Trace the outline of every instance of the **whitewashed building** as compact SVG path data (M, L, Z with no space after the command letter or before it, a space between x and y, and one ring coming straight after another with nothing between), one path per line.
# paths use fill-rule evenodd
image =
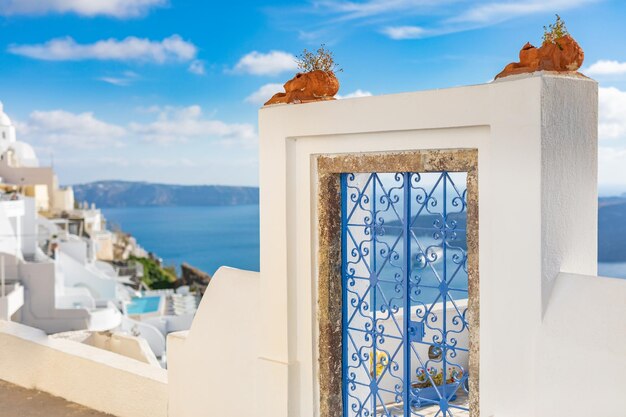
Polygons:
M121 315L117 301L123 298L123 286L117 282L115 271L95 259L96 246L92 240L72 235L61 229L53 222L39 215L40 211L74 211L73 191L69 188L60 189L53 170L48 167L40 167L36 153L28 143L17 141L15 128L0 103L0 178L4 193L0 198L0 273L3 277L1 302L8 307L0 310L3 320L15 320L50 333L79 329L108 330L121 325ZM47 251L41 250L47 244Z
M597 82L580 76L535 73L477 86L295 105L270 106L260 110L261 274L223 269L214 276L190 331L169 336L169 417L185 417L202 415L312 417L371 415L421 415L483 416L487 417L622 416L626 349L626 280L597 277ZM416 304L409 303L411 318L403 322L401 305L376 301L363 295L363 289L383 285L363 263L405 262L408 254L390 246L374 255L373 233L382 246L381 230L406 224L381 213L407 196L416 197L419 186L405 186L395 173L416 181L430 173L466 176L456 183L460 189L457 210L466 209L463 255L467 293L458 295L457 342L449 338L452 327L446 320L440 302L428 303L428 324ZM435 348L405 354L413 369L404 368L403 360L393 357L394 336L406 346L429 345ZM438 237L452 235L451 214L440 214ZM434 262L437 251L413 251L410 269L422 258ZM425 275L410 276L411 288L425 293ZM342 207L355 209L366 213L352 226ZM385 176L378 192L364 186L367 178ZM452 286L437 280L434 291L449 294ZM382 191L390 182L407 194ZM409 327L393 331L392 316ZM460 348L463 334L470 337L463 356ZM445 384L434 380L446 366ZM443 197L443 206L454 207L454 198ZM436 386L434 401L426 398L426 391ZM447 342L428 333L437 329ZM399 289L397 299L413 297ZM432 378L419 376L432 366ZM386 208L367 215L375 204ZM433 192L413 204L432 200ZM393 373L396 383L384 385ZM451 251L449 241L439 249ZM462 304L468 297L471 311ZM391 290L378 290L381 298ZM243 383L246 401L240 398Z
M189 331L171 333L168 338L168 373L151 374L137 362L122 374L118 357L108 369L96 357L77 370L70 354L62 357L64 367L53 366L68 349L10 324L0 322L0 378L44 390L90 407L124 417L269 416L275 417L390 416L554 417L623 416L626 363L626 280L597 277L597 83L581 76L535 73L482 85L383 96L266 107L259 114L260 145L261 273L221 268L212 279ZM43 353L34 362L20 354L25 345ZM99 377L108 371L118 385L104 387ZM462 280L453 288L454 276L445 270L455 264ZM73 358L82 361L94 352L81 349ZM46 378L37 379L32 367L46 368ZM386 385L389 374L399 382ZM85 380L81 387L66 381ZM420 296L435 295L427 304ZM132 407L128 406L129 391L133 393Z

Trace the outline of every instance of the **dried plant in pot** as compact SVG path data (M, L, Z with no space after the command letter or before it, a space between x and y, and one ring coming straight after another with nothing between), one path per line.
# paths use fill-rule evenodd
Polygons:
M295 77L288 81L284 85L285 92L275 94L265 105L285 103L302 103L325 100L332 100L339 89L339 83L334 72L341 72L334 60L333 54L322 45L315 53L305 49L296 61L301 71Z
M582 49L579 45L568 32L563 21L559 15L556 15L556 22L544 28L544 33L542 46L538 48L527 42L522 48L519 54L520 61L508 64L495 78L497 79L507 76L538 71L573 72L577 71L582 65L584 58L584 53Z

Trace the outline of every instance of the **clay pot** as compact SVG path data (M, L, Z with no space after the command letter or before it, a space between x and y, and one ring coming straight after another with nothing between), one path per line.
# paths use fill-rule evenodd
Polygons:
M265 105L284 103L302 103L325 100L332 100L339 89L339 83L333 72L318 70L306 73L299 73L293 78L284 84L285 93L276 93Z
M581 67L584 60L584 52L577 42L569 35L565 35L557 40L556 43L544 43L539 49L528 43L520 50L520 61L516 63L511 63L506 66L503 71L496 76L496 79L512 75L540 71L572 72L577 70Z

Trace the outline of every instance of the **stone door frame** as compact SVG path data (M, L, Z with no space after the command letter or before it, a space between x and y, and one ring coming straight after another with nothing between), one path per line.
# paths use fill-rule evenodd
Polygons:
M468 288L469 362L469 407L471 417L479 417L479 303L479 280L478 257L479 252L478 229L478 149L447 149L442 150L422 150L402 152L358 153L318 155L316 161L318 178L317 199L318 229L318 307L317 316L319 329L318 349L320 417L343 417L342 372L342 299L341 266L342 262L341 245L341 202L340 173L439 172L467 172L467 232Z

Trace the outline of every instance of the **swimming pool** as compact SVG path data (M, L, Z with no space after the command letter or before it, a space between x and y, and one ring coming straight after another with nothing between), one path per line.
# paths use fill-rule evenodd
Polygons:
M127 305L126 312L130 315L136 315L155 312L159 310L161 300L161 296L150 296L146 297L137 297L133 298L131 303Z

